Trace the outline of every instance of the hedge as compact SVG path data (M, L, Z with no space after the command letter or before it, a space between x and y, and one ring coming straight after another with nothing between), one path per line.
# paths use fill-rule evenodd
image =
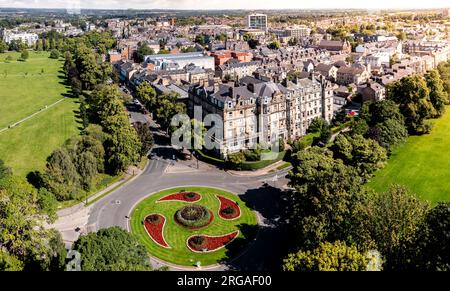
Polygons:
M222 159L210 156L206 154L200 150L196 150L196 156L198 159L208 163L213 164L217 166L224 167L237 170L256 170L261 169L281 160L285 157L287 151L280 152L275 159L271 160L247 161L243 162L239 165L234 165Z
M210 156L204 153L200 150L196 150L195 152L198 159L208 163L223 167L227 166L226 165L226 161L222 159Z
M241 170L256 170L261 169L270 165L281 160L285 157L286 152L284 151L282 152L281 152L277 155L276 159L272 160L263 160L251 162L243 162L238 166L240 169Z

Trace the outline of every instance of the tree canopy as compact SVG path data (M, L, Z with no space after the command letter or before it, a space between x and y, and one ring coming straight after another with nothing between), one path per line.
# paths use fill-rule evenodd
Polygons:
M149 257L145 249L132 234L118 227L110 227L112 228L102 229L95 233L91 233L82 236L74 243L73 248L81 254L81 269L84 271L141 271L152 270L149 261Z

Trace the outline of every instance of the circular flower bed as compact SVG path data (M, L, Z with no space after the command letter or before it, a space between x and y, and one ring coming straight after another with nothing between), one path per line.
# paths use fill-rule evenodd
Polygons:
M197 202L201 199L201 195L195 192L178 192L180 193L176 193L168 195L159 199L158 201L162 202L163 201L176 201L193 202Z
M185 227L193 229L198 229L206 226L212 222L213 218L213 214L206 207L199 205L187 205L178 210L175 214L175 220L180 224Z
M257 229L257 218L254 212L241 200L239 196L221 189L196 186L186 186L163 190L150 195L135 206L131 213L130 226L131 230L146 248L150 255L162 261L181 266L195 266L199 261L203 267L226 261L241 254L251 240L255 237ZM240 231L242 227L245 226L245 232Z

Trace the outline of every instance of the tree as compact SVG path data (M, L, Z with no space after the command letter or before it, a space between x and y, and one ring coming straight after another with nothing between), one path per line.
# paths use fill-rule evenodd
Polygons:
M81 236L74 244L73 249L81 253L81 269L84 271L143 271L152 270L149 262L149 258L145 249L132 234L118 227L110 227L112 228L102 229L96 232Z
M447 100L446 104L449 104L450 100L449 96L450 94L450 61L446 61L448 62L441 62L438 66L438 71L440 75L443 82L444 90L447 94Z
M171 130L170 126L172 118L177 114L181 114L185 112L186 109L183 103L176 102L178 94L176 93L170 93L161 95L158 107L156 110L156 118L162 129L165 129L167 133Z
M0 53L4 53L6 50L7 52L8 46L3 40L0 40Z
M297 38L295 37L290 39L289 38L288 45L291 46L296 46L299 42Z
M61 201L75 198L80 181L80 177L71 157L65 148L61 148L56 150L48 157L45 171L43 178L45 188L55 195L58 200Z
M369 129L369 127L365 119L361 118L354 118L351 122L351 134L354 135L366 135L366 134Z
M84 190L88 191L91 189L94 177L98 174L98 170L97 159L92 152L84 151L77 155L76 160L76 165L77 171L80 177L80 183Z
M269 49L275 50L280 48L281 46L281 44L277 41L272 41L268 46Z
M403 77L401 80L394 83L389 89L390 98L399 105L400 112L405 116L405 123L410 133L419 133L422 129L423 124L426 118L429 118L436 114L430 99L430 93L426 83L423 78L417 75Z
M318 131L319 135L320 136L314 137L312 145L317 146L325 146L330 140L332 136L332 134L330 126L329 126L326 122L324 126L320 128L319 133Z
M366 181L372 176L374 172L384 167L387 160L387 151L375 141L371 139L366 139L360 135L355 135L339 134L330 149L334 152L334 158L340 159L347 165L354 167L361 178Z
M54 59L59 59L59 57L60 55L58 50L54 49L52 49L50 54L49 58Z
M136 92L136 96L144 105L149 111L153 111L156 107L157 105L157 98L156 93L152 86L147 82L143 82L137 87Z
M321 132L322 129L329 126L327 121L319 117L315 117L311 122L308 128L307 132L310 133L316 133Z
M247 40L249 41L247 41L250 48L252 49L256 49L258 45L259 46L260 45L259 40L251 38L249 39Z
M450 265L450 202L440 202L427 213L423 224L421 227L417 240L417 244L419 249L419 255L416 261L416 265L420 270L439 271L450 271Z
M143 156L147 156L148 153L151 149L154 143L153 136L148 124L140 123L142 122L136 122L138 123L134 123L134 127L141 142L141 148L140 155Z
M437 70L432 70L427 74L425 76L426 82L428 87L430 91L430 100L434 108L436 113L433 117L439 117L443 115L445 111L445 106L448 102L448 94L444 90L443 82Z
M245 161L245 156L243 152L237 152L228 155L228 160L234 167L238 166L243 162Z
M404 124L404 117L400 111L398 106L394 101L387 99L377 102L370 103L368 110L368 116L366 116L366 121L368 122L369 126L373 126L379 123L382 123L389 119L393 119L398 121L402 124Z
M406 33L403 31L401 31L396 35L399 40L402 41L406 40L407 36L406 38Z
M365 194L361 189L362 181L354 169L346 165L339 159L335 160L331 151L325 148L312 147L293 155L292 160L293 169L287 174L290 181L289 185L294 188L289 200L291 207L291 219L293 226L298 233L301 245L307 248L316 247L320 242L342 240L350 244L365 241L365 231L358 228L359 215L358 210L364 202Z
M326 242L320 243L318 247L311 251L300 251L296 253L290 254L288 256L284 261L283 268L286 271L364 271L367 269L368 261L367 257L363 254L359 252L355 246L347 246L345 242L337 241L333 243Z
M404 125L398 121L394 119L388 119L382 123L378 123L368 130L367 136L372 139L376 141L379 145L383 147L389 152L391 151L392 147L406 140L408 133Z
M144 42L139 46L136 54L137 58L136 61L140 63L144 61L144 57L148 55L154 55L155 53L155 51L151 48L150 48L146 42Z
M200 35L196 35L195 39L194 41L199 44L203 46L206 44L206 40L205 35L201 34Z
M406 188L396 185L394 185L387 191L374 196L368 200L364 211L366 219L363 219L365 226L375 243L378 250L385 259L385 269L390 270L406 268L411 265L411 261L416 255L416 249L415 244L418 230L428 210L428 204L421 201L413 194L410 193Z
M57 217L57 210L58 204L55 195L44 188L40 188L38 191L37 202L37 204L41 212L47 214L48 218L52 222L56 221Z
M13 270L28 269L49 270L48 261L53 251L53 245L49 244L52 237L52 231L44 229L42 223L45 218L39 209L38 203L38 195L36 189L33 187L22 178L14 176L10 176L0 180L0 214L1 220L0 243L0 270L4 269Z

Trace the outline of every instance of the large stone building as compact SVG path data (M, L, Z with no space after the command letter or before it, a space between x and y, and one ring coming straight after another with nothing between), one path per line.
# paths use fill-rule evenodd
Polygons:
M284 141L295 139L304 135L311 121L316 117L321 117L329 121L333 114L333 93L330 83L323 78L319 81L314 78L289 81L284 81L283 84L266 81L247 76L243 78L236 84L231 83L223 84L216 83L208 86L192 86L189 91L188 111L191 117L195 117L195 107L201 107L203 118L209 114L217 114L223 120L222 137L215 140L216 147L214 150L221 156L226 158L228 154L252 148L258 144L269 144L274 143L280 139Z

